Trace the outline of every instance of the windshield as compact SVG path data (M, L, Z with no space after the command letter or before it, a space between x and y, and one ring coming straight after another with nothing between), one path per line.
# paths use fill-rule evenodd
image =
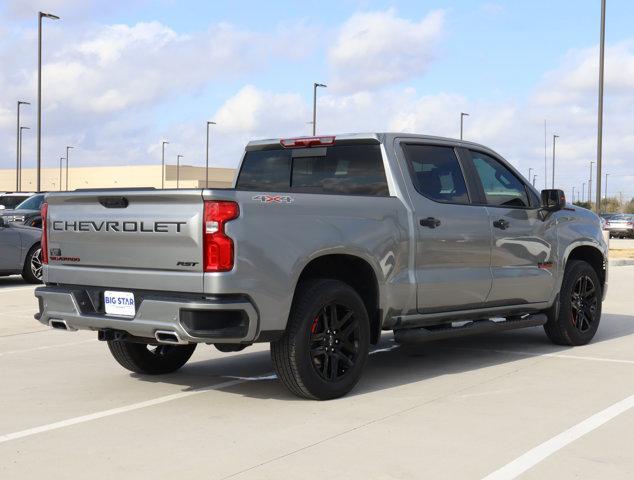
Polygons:
M16 207L16 210L20 209L29 210L40 210L44 197L44 195L35 195L25 200Z

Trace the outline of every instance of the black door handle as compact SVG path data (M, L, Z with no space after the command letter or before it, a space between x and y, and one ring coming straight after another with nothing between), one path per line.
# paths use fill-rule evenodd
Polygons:
M441 221L440 220L433 217L428 217L420 220L420 225L423 226L430 228L435 228L441 225Z
M505 230L510 225L509 222L503 219L501 219L493 222L493 226L502 230Z

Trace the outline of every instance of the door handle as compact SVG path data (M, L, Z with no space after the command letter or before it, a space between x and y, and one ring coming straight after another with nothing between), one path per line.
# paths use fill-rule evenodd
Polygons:
M420 220L420 225L423 226L430 228L435 228L441 225L441 221L440 220L433 217L428 217Z
M507 221L503 219L500 219L493 222L493 226L502 230L504 230L509 227L510 223Z

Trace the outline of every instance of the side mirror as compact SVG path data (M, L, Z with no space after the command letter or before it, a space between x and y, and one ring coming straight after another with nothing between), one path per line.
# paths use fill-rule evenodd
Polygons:
M541 191L541 208L548 211L556 211L560 210L564 208L566 204L566 200L564 191L559 189L546 189Z

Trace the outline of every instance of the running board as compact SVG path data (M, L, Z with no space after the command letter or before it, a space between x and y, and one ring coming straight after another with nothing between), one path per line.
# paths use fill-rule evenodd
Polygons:
M541 326L547 322L547 318L545 314L539 313L520 318L509 319L500 321L484 320L478 320L470 322L458 327L452 327L451 324L434 327L418 328L398 329L394 331L394 338L397 343L421 343L429 341L461 337L483 333L502 331L528 327Z

